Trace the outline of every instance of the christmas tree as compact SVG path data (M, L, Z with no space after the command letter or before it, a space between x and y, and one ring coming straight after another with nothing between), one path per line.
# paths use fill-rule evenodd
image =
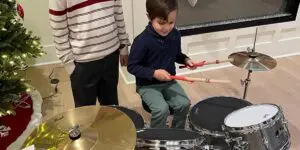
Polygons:
M17 5L15 0L1 0L0 3L0 117L7 115L14 114L14 108L15 104L19 103L20 99L20 94L30 90L27 86L23 71L27 68L27 64L30 59L36 58L44 54L42 50L42 46L40 44L40 39L32 34L32 32L27 30L23 25L22 21L24 14L22 7L19 5ZM19 15L18 17L17 12Z

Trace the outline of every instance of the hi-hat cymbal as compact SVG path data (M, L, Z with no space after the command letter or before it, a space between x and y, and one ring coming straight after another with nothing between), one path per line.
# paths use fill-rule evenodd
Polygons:
M271 57L260 53L254 52L248 52L244 51L246 52L239 52L231 54L228 58L234 60L230 62L233 64L233 65L243 69L255 71L265 71L270 70L276 67L277 63L275 59L271 58Z
M34 145L35 149L50 149L73 150L96 150L100 149L111 150L133 150L136 144L136 130L134 124L130 118L125 114L119 110L111 107L99 106L86 106L67 111L54 117L37 127L26 140L23 146L24 148L29 146Z

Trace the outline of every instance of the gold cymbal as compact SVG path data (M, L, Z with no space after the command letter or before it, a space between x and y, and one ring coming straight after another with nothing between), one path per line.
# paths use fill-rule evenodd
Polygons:
M233 65L243 69L255 71L265 71L270 70L276 67L277 63L275 59L271 58L271 57L260 53L254 52L249 52L243 51L245 52L239 52L231 54L228 58L234 60L230 62L233 64Z
M54 117L43 123L35 129L23 144L23 148L33 145L35 146L35 149L46 149L77 150L96 150L100 149L107 150L133 150L135 146L136 142L136 130L134 124L130 118L125 114L119 110L115 108L103 106L86 106L67 111Z

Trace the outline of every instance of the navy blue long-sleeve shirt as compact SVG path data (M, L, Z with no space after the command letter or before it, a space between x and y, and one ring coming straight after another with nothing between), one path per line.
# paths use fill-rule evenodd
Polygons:
M129 56L127 71L132 74L136 77L136 83L138 86L155 84L166 83L163 81L159 81L153 77L155 70L160 69L164 69L172 75L176 75L176 71L175 62L181 64L185 64L185 59L188 58L186 55L181 52L181 36L178 30L174 28L166 37L162 36L157 33L153 28L150 21L145 30L134 39Z

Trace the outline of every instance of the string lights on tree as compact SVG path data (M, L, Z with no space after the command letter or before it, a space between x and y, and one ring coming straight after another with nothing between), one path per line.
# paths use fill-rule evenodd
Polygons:
M15 114L14 108L15 104L19 102L20 94L24 92L29 92L32 90L27 87L27 81L24 76L24 71L28 66L27 62L32 59L39 57L45 54L41 45L39 37L33 35L33 33L25 28L22 21L24 20L24 12L23 7L14 0L1 0L0 3L0 116L10 115Z

